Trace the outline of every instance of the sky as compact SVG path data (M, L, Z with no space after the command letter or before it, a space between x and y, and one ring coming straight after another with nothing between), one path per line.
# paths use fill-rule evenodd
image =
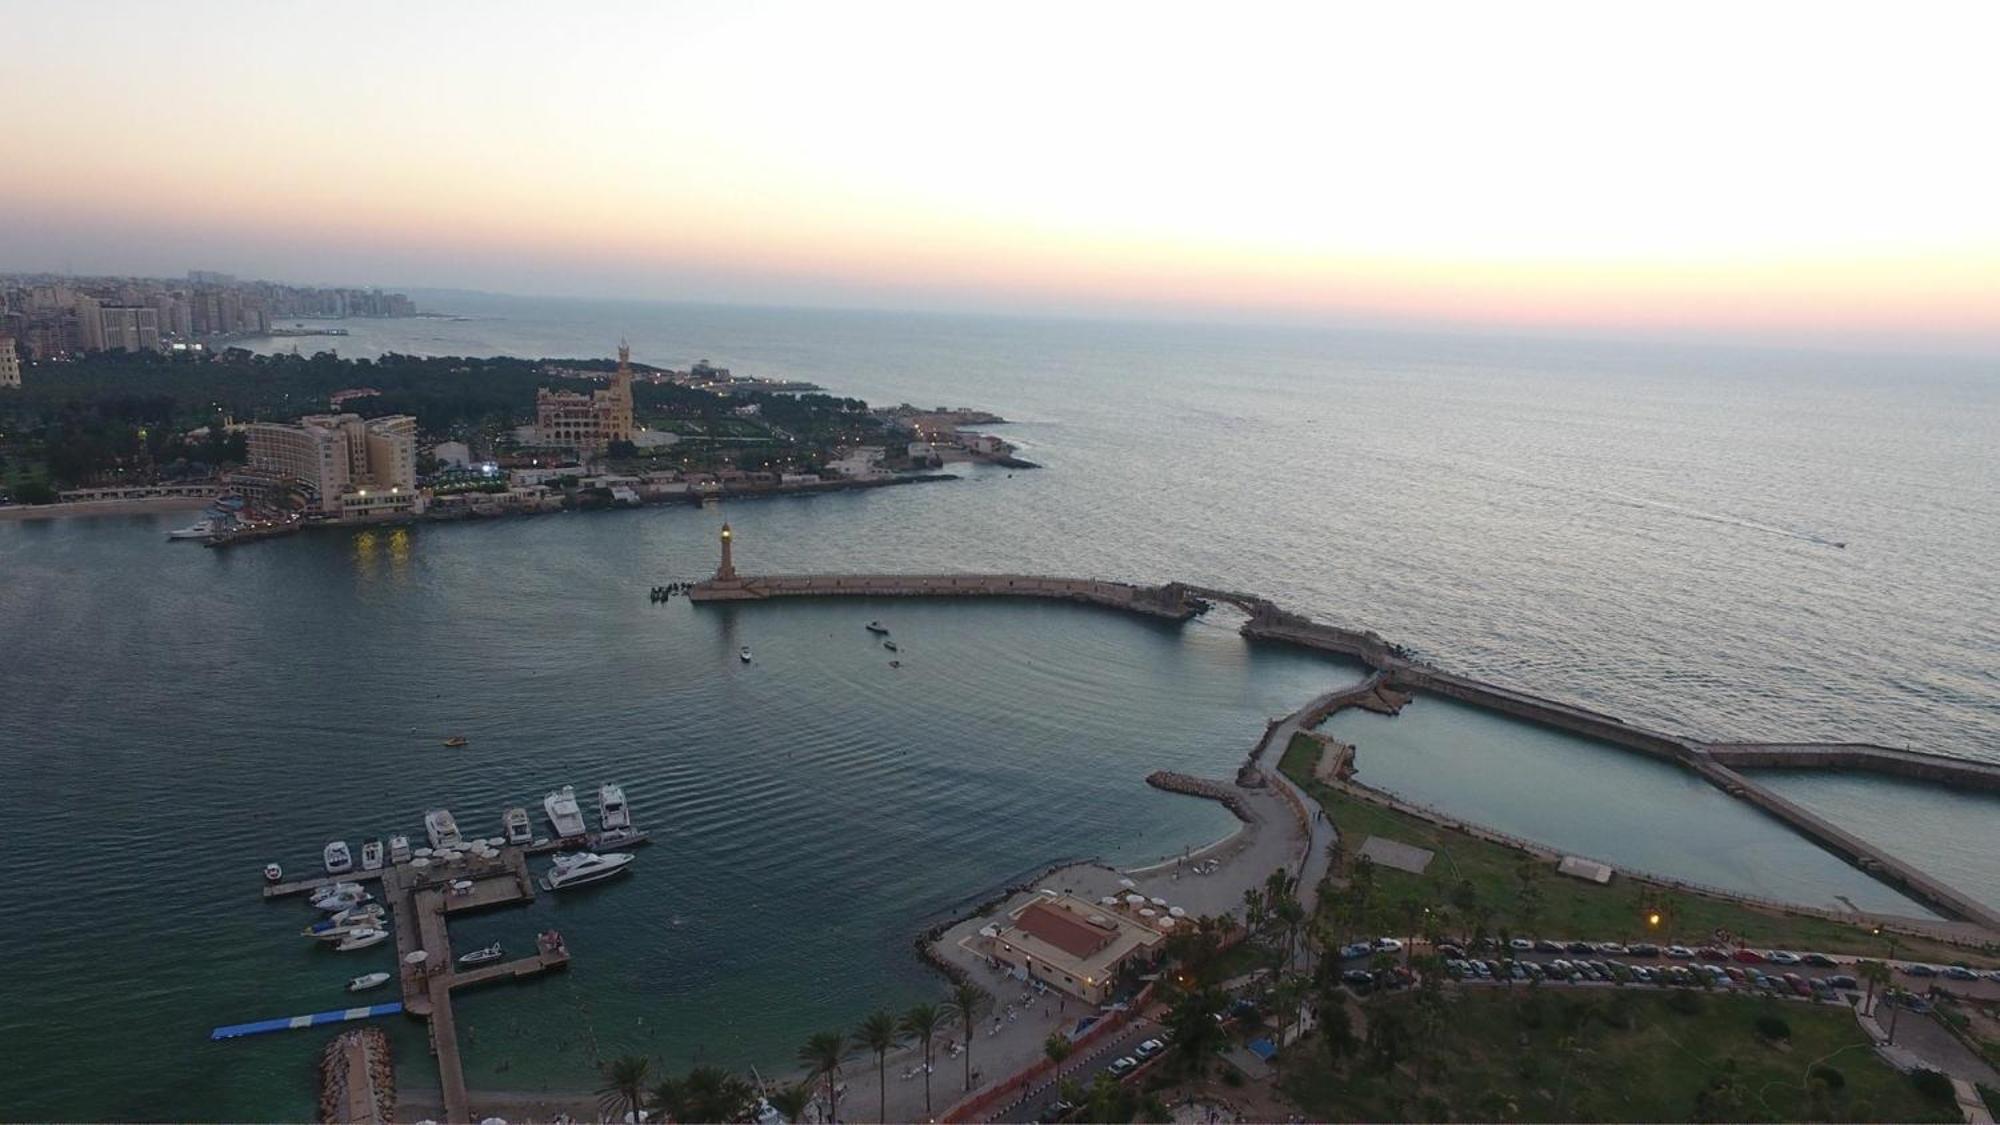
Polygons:
M15 107L0 168L0 269L176 276L193 267L292 281L470 288L532 295L1637 332L2000 350L1999 4L1580 3L1576 4L646 3L104 2L80 9L44 0L0 0L0 103Z

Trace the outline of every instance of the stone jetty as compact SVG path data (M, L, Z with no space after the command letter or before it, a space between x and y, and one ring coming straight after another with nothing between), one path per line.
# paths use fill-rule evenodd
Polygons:
M382 1125L395 1119L396 1087L389 1038L379 1027L349 1030L333 1038L323 1050L320 1061L321 1084L317 1120L329 1123L372 1123Z

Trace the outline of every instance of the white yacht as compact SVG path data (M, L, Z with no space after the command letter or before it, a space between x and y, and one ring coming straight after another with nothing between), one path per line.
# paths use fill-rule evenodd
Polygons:
M365 842L362 849L361 862L362 869L366 871L374 871L382 869L384 854L382 841L378 839L372 839Z
M587 852L577 852L558 856L549 870L545 882L548 889L552 891L588 884L613 877L627 870L634 857L627 853L614 853L603 855Z
M329 874L338 875L352 871L354 866L353 859L346 842L337 840L327 844L322 852L325 869Z
M573 791L573 787L565 786L560 790L549 793L545 798L544 808L558 838L573 838L585 836L587 826Z
M221 528L219 521L211 517L198 521L190 526L169 531L167 535L169 540L207 540L214 537Z
M336 950L344 952L365 949L380 943L388 938L388 932L380 929L363 929L350 932L335 946Z
M357 888L350 891L344 891L332 896L312 899L312 906L325 913L333 914L348 910L372 901L373 897L369 892Z
M358 992L372 989L388 982L391 978L391 973L379 971L352 978L346 988L351 992Z
M358 882L337 882L322 886L312 893L310 901L315 907L319 907L325 902L341 897L352 897L364 895L366 889Z
M601 827L607 833L625 830L631 828L631 819L628 805L621 787L614 784L605 784L600 789L598 797L600 808Z
M511 807L503 814L503 824L504 836L508 843L518 845L532 843L532 827L529 815L523 807Z
M412 856L411 846L407 837L402 835L392 835L388 841L388 854L390 863L404 863L409 861Z
M439 850L461 847L463 842L454 819L448 810L440 808L428 811L425 817L425 828L432 847Z

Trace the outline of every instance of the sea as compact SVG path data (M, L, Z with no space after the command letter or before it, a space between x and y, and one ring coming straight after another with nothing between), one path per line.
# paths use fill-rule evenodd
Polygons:
M1180 626L1063 604L809 601L728 607L650 602L649 588L711 571L725 518L742 572L992 570L1225 585L1394 640L1438 665L1710 740L1862 740L2000 763L2000 364L1970 360L1471 335L561 301L429 293L419 302L451 317L343 322L350 336L251 341L259 350L602 357L627 338L638 361L809 381L874 403L987 408L1038 470L963 468L955 481L857 493L305 535L217 552L164 537L187 513L0 524L0 769L11 804L10 924L0 929L0 1118L229 1120L309 1117L321 1031L210 1043L212 1026L345 1007L347 978L390 965L388 950L339 955L299 936L307 906L259 898L263 864L310 874L324 842L420 834L425 809L450 806L468 830L498 835L501 812L572 784L592 817L599 784L621 783L653 841L621 881L454 924L456 942L527 952L538 928L562 928L576 957L568 973L465 995L458 1012L474 1089L590 1091L598 1059L626 1053L782 1074L805 1037L942 991L911 950L918 933L1061 860L1157 861L1229 832L1226 811L1143 784L1155 768L1228 776L1269 719L1363 673L1354 663L1242 641L1229 611ZM1363 779L1478 820L1622 865L1775 898L1923 916L1922 908L1704 784L1614 750L1432 699L1396 718L1339 715L1330 729L1358 745ZM1767 783L1999 906L2000 797L1870 777L1764 774ZM406 1083L432 1081L421 1024L388 1019ZM862 626L878 618L900 644L891 655Z

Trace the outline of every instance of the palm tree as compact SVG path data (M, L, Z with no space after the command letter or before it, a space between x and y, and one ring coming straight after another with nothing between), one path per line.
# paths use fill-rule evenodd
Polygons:
M752 1088L739 1077L713 1065L701 1065L693 1068L681 1084L684 1097L686 1115L680 1120L703 1121L731 1121L739 1118L754 1096Z
M766 1098L770 1105L791 1122L800 1121L812 1097L811 1082L807 1081L781 1087L768 1093Z
M876 1054L878 1066L878 1120L886 1123L886 1085L885 1062L886 1052L896 1045L898 1026L896 1016L885 1010L879 1010L866 1018L856 1032L856 1039L858 1043Z
M932 1043L934 1034L943 1023L945 1017L935 1004L924 1003L913 1006L903 1017L902 1024L903 1030L917 1035L921 1041L924 1064L925 1106L926 1117L930 1115L931 1105L930 1075L932 1056Z
M1878 984L1887 984L1891 978L1890 970L1884 962L1872 960L1861 960L1856 964L1857 973L1868 985L1866 998L1863 1005L1864 1009L1872 1014L1874 992Z
M1059 1032L1052 1032L1044 1042L1045 1055L1055 1064L1055 1076L1060 1087L1061 1065L1073 1048L1072 1042Z
M962 981L954 985L946 1009L947 1015L961 1021L965 1034L965 1091L969 1092L971 1088L971 1046L974 1036L974 1026L990 999L989 995L977 985L967 981Z
M835 1101L835 1086L846 1045L842 1035L838 1031L817 1033L811 1036L798 1052L798 1060L808 1068L808 1081L824 1077L827 1103L827 1121L836 1120Z
M628 1055L600 1064L600 1071L605 1083L599 1090L599 1103L614 1120L622 1120L628 1111L635 1121L645 1104L645 1089L650 1066L649 1060L642 1056Z

